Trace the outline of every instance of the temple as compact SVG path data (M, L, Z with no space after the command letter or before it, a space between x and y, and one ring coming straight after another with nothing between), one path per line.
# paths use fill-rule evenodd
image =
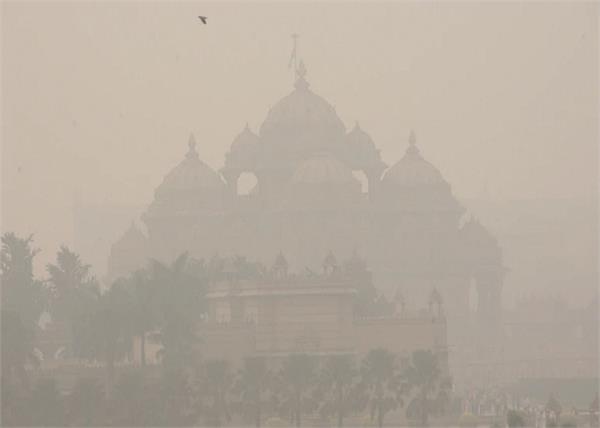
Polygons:
M126 274L148 256L171 262L182 251L189 251L193 257L207 259L214 255L243 255L271 267L275 255L284 254L286 268L298 272L319 267L329 253L343 260L358 254L367 262L377 288L400 307L435 306L443 301L449 341L454 348L453 359L480 358L495 353L501 346L501 294L505 270L498 241L475 218L465 219L465 209L453 195L451 187L436 167L425 159L414 132L409 135L405 155L389 167L383 160L374 141L358 122L348 131L331 104L311 89L304 64L300 61L293 90L272 106L256 133L247 124L229 146L222 169L215 171L202 161L202 144L191 135L182 161L165 176L142 218L147 230L145 235L133 226L113 248L109 262L111 278ZM238 286L248 297L272 293L271 288L259 284ZM245 195L239 189L240 176L249 174L257 179L254 188ZM288 293L282 299L301 301L307 289L298 294L292 293L293 288L279 287ZM278 309L283 312L301 309L288 303ZM210 295L216 302L224 292L222 286ZM358 174L366 176L366 187L357 178Z

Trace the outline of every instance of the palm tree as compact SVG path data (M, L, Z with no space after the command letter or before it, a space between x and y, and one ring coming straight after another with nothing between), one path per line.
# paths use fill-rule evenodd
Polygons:
M156 285L150 279L150 275L148 271L144 270L140 270L133 273L129 279L128 284L129 292L132 299L132 314L133 330L140 340L140 360L142 367L146 367L146 337L157 325L157 317L155 305L155 299L156 289L152 286Z
M335 414L337 418L337 426L342 427L345 416L355 408L357 404L357 399L356 382L358 371L351 355L335 355L328 358L325 362L319 375L321 387L324 393L323 402L321 410L322 414Z
M91 273L91 266L83 263L77 254L62 246L57 254L56 263L47 265L48 281L51 293L50 310L53 322L67 325L71 332L71 353L80 356L82 352L81 347L87 333L81 330L100 293L99 286L95 278Z
M417 389L416 394L408 406L406 411L408 417L415 418L419 420L421 426L427 426L429 416L433 414L439 414L443 409L449 398L448 394L451 386L449 379L444 379L440 370L437 357L431 351L420 350L413 352L412 356L411 365L407 368L404 374L405 378L410 389Z
M2 310L16 310L25 325L30 326L36 325L45 306L45 297L44 288L41 281L35 279L33 273L33 261L39 250L32 248L34 237L20 238L13 233L5 233L1 238L0 261L0 275L2 291Z
M221 426L222 422L231 420L229 393L233 380L233 376L228 362L224 360L208 360L204 366L204 371L199 383L200 393L203 404L202 408L207 419L207 423L211 426Z
M123 358L131 348L132 331L131 324L131 298L126 289L126 285L122 280L118 280L105 292L97 297L94 306L85 317L81 330L84 334L81 340L80 353L83 357L92 360L100 360L104 362L106 367L107 393L111 391L114 378L114 368L115 362Z
M11 233L6 233L1 237L0 264L0 282L2 289L1 312L1 328L2 342L1 351L2 373L4 384L7 388L17 387L16 382L20 382L22 387L26 387L27 379L25 369L25 363L38 363L33 351L36 327L45 304L45 294L41 282L36 280L33 275L33 260L37 252L32 246L32 236L22 239Z
M268 369L265 357L251 357L245 359L243 367L239 372L234 391L239 394L243 414L251 416L256 427L261 426L264 407L269 401L266 395L273 389L273 373Z
M301 426L301 419L304 412L312 410L316 405L314 398L311 395L317 372L317 362L314 357L304 354L291 354L284 362L280 374L280 380L282 384L283 408L289 411L290 418L297 428Z
M165 365L173 367L184 367L193 361L194 351L194 344L199 341L196 333L197 323L203 306L204 286L203 282L189 273L187 269L188 261L187 252L180 256L169 266L155 260L151 261L151 279L155 292L158 314L158 333L154 336L162 345L161 354Z
M376 417L378 426L382 428L385 415L390 411L396 408L401 402L401 394L400 381L396 365L395 356L390 352L381 348L379 349L371 350L365 357L362 362L361 373L361 388L366 395L366 401L369 406L372 421Z

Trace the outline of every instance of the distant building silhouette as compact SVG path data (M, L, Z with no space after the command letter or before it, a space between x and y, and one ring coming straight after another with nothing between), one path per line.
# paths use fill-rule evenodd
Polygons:
M415 134L410 132L406 154L388 169L371 137L357 124L348 132L331 104L311 90L303 64L298 69L294 90L275 104L256 134L246 125L232 143L219 174L201 160L202 144L197 144L192 134L184 159L167 174L142 218L148 229L147 243L135 238L140 252L169 262L185 250L195 257L208 259L216 253L225 255L238 254L269 264L274 254L285 253L285 269L335 269L334 265L321 266L324 257L331 252L343 259L350 258L355 250L364 256L374 276L374 283L391 297L397 289L403 290L399 306L427 302L433 289L437 290L432 303L439 311L441 300L448 320L449 340L457 348L456 355L475 338L482 344L476 355L493 354L501 339L501 298L504 270L501 250L495 238L475 219L460 224L465 210L452 194L451 187L437 168L424 158L418 146ZM238 193L241 174L254 174L257 185L246 196ZM477 319L472 319L469 312L469 294L473 287L477 293ZM364 193L354 172L362 172L368 181L368 192ZM110 266L130 266L128 262L112 260ZM110 259L121 258L123 253L114 248Z

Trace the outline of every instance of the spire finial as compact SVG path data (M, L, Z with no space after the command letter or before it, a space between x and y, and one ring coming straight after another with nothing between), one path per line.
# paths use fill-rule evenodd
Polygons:
M198 156L197 152L196 151L196 142L194 134L193 135L193 131L190 135L188 143L189 150L186 156L186 158L190 159L193 158L197 158Z
M419 155L419 150L416 145L416 136L414 130L411 130L409 134L409 139L408 137L409 142L409 146L406 153L412 155Z
M411 146L415 146L416 144L416 136L414 130L411 129L409 136L409 143Z

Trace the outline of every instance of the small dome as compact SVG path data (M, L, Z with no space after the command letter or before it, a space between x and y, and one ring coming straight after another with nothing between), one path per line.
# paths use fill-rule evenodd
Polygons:
M370 135L363 130L360 126L358 122L356 122L354 127L347 135L347 141L349 144L365 151L376 151L376 147Z
M324 147L341 143L345 135L345 127L332 105L324 99L310 90L309 86L304 77L305 70L302 66L300 76L296 82L294 91L279 101L269 112L259 131L262 141L266 143L299 145L306 148L313 148Z
M474 246L479 246L484 247L486 246L493 247L498 245L495 237L477 220L472 217L461 227L461 233L466 242Z
M245 149L247 147L251 147L257 144L259 140L258 136L250 130L250 129L247 123L242 132L236 136L234 140L231 145L230 151L233 152Z
M184 192L219 189L225 185L219 175L205 163L201 161L195 148L196 142L192 134L189 141L189 149L184 160L179 163L173 170L167 174L156 190L155 195L158 199L175 192Z
M422 157L416 145L416 139L412 131L409 140L409 146L404 157L385 172L383 179L385 183L402 186L410 187L422 185L447 185L438 169L433 165Z
M147 243L147 239L143 232L136 226L135 222L132 221L131 225L121 237L121 238L112 245L113 250L122 249L122 248L129 249L139 249L144 247Z
M138 269L142 268L146 262L146 253L148 242L146 235L132 222L130 227L126 231L117 241L112 244L108 260L108 274L107 279L110 281L122 276L126 276Z
M297 184L344 184L356 185L360 189L360 182L354 176L350 168L327 152L323 152L301 163L293 175L292 179L292 183Z
M250 130L250 129L247 123L242 132L235 137L225 158L225 165L222 171L224 172L226 179L227 175L226 171L231 170L247 170L252 169L255 161L257 146L258 148L259 137Z

